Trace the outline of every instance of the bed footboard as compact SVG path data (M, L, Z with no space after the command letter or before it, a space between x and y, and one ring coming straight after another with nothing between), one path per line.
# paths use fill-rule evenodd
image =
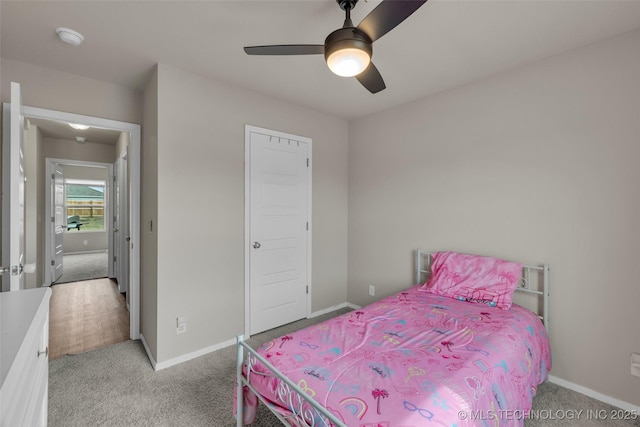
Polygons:
M340 427L347 427L347 426L279 371L245 342L243 335L237 335L237 359L236 374L237 378L236 391L237 408L236 413L237 427L241 427L243 423L244 405L244 395L243 390L245 386L285 425L314 427L319 426L329 427L333 426ZM251 374L276 377L281 380L278 385L276 397L283 407L291 413L286 415L276 409L272 403L263 398L251 383ZM266 373L254 370L255 365L258 360L270 372ZM243 365L246 371L246 377L243 373Z

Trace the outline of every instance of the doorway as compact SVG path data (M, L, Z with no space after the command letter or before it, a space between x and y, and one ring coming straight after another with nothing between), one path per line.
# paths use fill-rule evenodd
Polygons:
M140 125L94 117L24 106L22 112L25 118L30 121L45 120L63 124L67 127L70 123L89 127L93 129L107 131L115 131L127 136L127 155L128 174L127 189L125 193L128 197L128 233L123 235L123 239L127 238L128 265L127 280L128 284L127 295L129 310L129 339L139 339L140 334L139 315L140 310L139 291L140 256L139 252L140 218ZM51 260L51 252L50 245L42 245L44 252L36 267L49 276L42 284L46 285L51 274L49 267ZM107 220L107 227L109 235L113 234L113 221ZM51 226L52 221L43 221L46 226ZM110 276L114 265L110 263ZM114 239L109 239L111 247ZM51 235L43 231L42 234ZM111 161L115 161L115 155ZM43 165L40 169L44 169Z
M122 281L118 270L109 268L109 262L117 256L116 245L111 244L112 235L117 236L115 232L111 232L110 219L116 216L112 213L117 207L113 201L119 184L114 179L114 164L108 163L61 159L46 157L45 164L48 172L45 176L47 195L44 207L44 217L53 219L45 231L45 247L50 249L45 255L45 260L50 260L50 265L44 276L44 285L65 283L109 277ZM41 131L44 146L50 145L51 130ZM50 125L40 120L32 122L40 129ZM75 141L66 141L67 145L74 145ZM50 148L46 153L58 153Z

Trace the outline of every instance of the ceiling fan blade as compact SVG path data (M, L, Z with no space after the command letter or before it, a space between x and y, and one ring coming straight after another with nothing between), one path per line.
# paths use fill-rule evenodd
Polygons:
M370 63L368 67L361 73L355 76L358 81L369 91L374 94L383 90L386 88L384 81L380 73L373 63Z
M250 55L299 55L320 54L324 54L324 45L308 45L300 44L298 45L277 45L255 46L244 47L245 52Z
M357 28L363 31L374 41L380 38L398 25L424 4L428 0L384 0L361 21Z

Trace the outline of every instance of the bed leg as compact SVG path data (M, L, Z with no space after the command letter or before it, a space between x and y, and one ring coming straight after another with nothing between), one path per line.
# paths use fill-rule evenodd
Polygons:
M237 401L236 406L236 411L237 427L242 427L243 425L244 412L243 403L243 391L242 372L242 368L244 357L243 347L239 344L243 342L243 335L237 335L237 355L236 378L237 385L236 388L236 397Z

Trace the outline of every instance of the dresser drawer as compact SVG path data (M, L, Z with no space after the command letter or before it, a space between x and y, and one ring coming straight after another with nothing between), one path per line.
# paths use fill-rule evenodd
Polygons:
M48 351L48 330L49 300L50 290L46 289L41 302L30 321L6 318L6 296L2 294L3 312L2 322L3 346L6 337L9 345L14 345L17 349L12 360L3 360L3 380L0 392L0 426L4 427L25 426L45 426L47 421ZM16 312L15 301L11 301L11 311ZM30 290L13 292L10 294L19 294ZM15 334L21 334L19 338L15 338ZM10 333L5 333L8 328Z

